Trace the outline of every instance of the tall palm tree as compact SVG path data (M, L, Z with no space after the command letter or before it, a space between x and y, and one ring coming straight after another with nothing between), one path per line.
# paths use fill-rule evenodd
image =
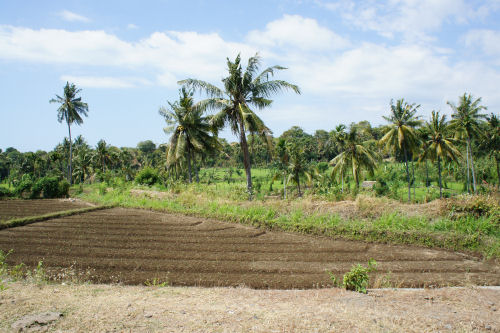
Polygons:
M295 141L292 141L286 144L286 149L288 157L288 165L287 167L290 172L288 179L288 181L293 181L297 184L298 192L298 197L302 196L300 184L300 178L303 174L310 178L310 174L306 172L307 167L306 162L304 156L304 147L300 143Z
M419 160L423 160L429 158L433 161L437 161L440 192L440 198L442 198L442 188L441 165L441 159L449 158L455 162L458 162L458 157L461 155L458 149L453 145L453 138L447 137L448 131L448 126L445 115L440 116L439 112L432 111L431 121L426 124L428 136L426 142L424 150Z
M467 179L467 188L469 191L469 185L470 181L469 176L469 169L472 173L473 187L474 192L477 192L471 143L471 139L480 135L480 126L482 119L486 119L486 115L480 113L481 109L486 111L487 107L480 105L481 101L481 97L474 100L473 95L464 93L464 96L459 96L459 101L458 106L448 100L447 104L453 109L452 118L450 122L450 126L455 132L457 138L465 138L466 140Z
M346 134L344 144L344 151L329 162L333 166L332 175L340 174L343 175L347 170L351 169L356 186L356 188L359 188L359 184L362 168L366 169L372 175L377 165L377 158L375 153L368 148L362 145L359 135L355 126L351 126L350 131Z
M96 165L101 167L103 173L105 172L106 168L106 164L110 164L112 160L111 152L110 150L110 146L106 143L104 139L101 139L97 144L96 146L94 158L94 162Z
M81 97L77 97L77 94L82 90L78 88L72 83L67 82L64 88L64 92L63 97L56 95L56 98L49 101L51 103L59 103L60 105L58 109L58 120L61 124L63 120L68 124L69 140L70 150L69 157L69 161L68 180L72 185L72 149L71 128L71 124L75 123L80 126L83 122L82 115L87 117L88 109L88 104L81 101Z
M203 116L204 106L194 106L193 97L193 91L184 87L180 89L180 100L173 103L168 102L171 109L160 108L159 112L165 119L168 126L164 128L165 133L172 134L167 152L167 165L170 166L177 162L182 158L186 158L188 170L189 183L192 183L192 159L193 161L196 153L202 153L213 152L219 145L216 137L211 135L212 128L209 122L210 117Z
M398 152L402 152L404 157L408 184L408 202L411 202L411 190L410 173L408 165L408 160L409 156L416 152L419 145L419 139L415 131L415 127L419 126L421 122L416 114L420 105L410 104L406 103L403 99L397 100L396 105L395 106L391 100L391 113L389 117L382 117L390 123L388 132L380 139L379 143L387 149L393 151L396 156Z
M337 125L334 131L332 139L333 143L336 147L340 154L344 151L346 140L347 134L345 131L346 127L344 124L341 124ZM341 168L339 171L341 178L341 190L343 193L344 187L344 180L345 170Z
M224 88L222 89L204 81L193 79L188 79L178 82L188 87L204 91L210 98L197 103L210 109L219 111L212 117L212 123L215 128L221 129L228 123L233 133L239 137L247 181L247 189L251 198L252 192L252 185L250 156L246 136L246 132L255 133L261 135L270 143L271 137L271 131L251 108L264 109L272 104L271 96L285 90L291 90L300 95L300 87L281 80L270 80L275 71L286 69L280 66L272 66L259 73L260 58L257 54L248 60L246 70L242 68L240 55L236 56L234 63L227 58L228 76L222 79Z
M497 190L500 189L500 120L496 115L492 114L487 118L487 129L485 133L485 139L481 141L480 148L485 150L494 159L496 163L497 177L498 182L497 185Z

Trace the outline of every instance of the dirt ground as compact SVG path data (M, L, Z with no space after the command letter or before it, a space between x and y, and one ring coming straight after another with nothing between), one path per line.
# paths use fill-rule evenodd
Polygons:
M81 200L73 199L44 199L42 200L0 200L0 221L3 221L15 218L19 218L31 216L37 216L56 212L69 210L88 207L91 205Z
M338 289L282 290L260 290L241 288L157 287L80 284L76 285L65 285L55 284L38 286L32 283L15 282L8 284L8 288L0 293L0 332L12 332L11 325L23 316L49 311L61 312L64 317L41 329L50 331L81 332L284 332L500 332L500 318L498 311L500 304L500 289L486 289L475 287L431 289L395 290L380 289L372 290L366 295Z
M340 278L356 263L366 264L371 257L378 262L377 271L372 274L370 285L374 287L399 287L500 285L500 264L493 262L485 262L466 254L415 247L337 240L321 237L278 232L268 232L251 227L199 218L134 209L113 208L55 219L0 231L0 249L6 252L13 249L7 260L10 266L22 263L33 269L41 259L50 277L56 280L81 280L99 283L146 284L154 280L177 286L235 287L240 286L262 289L298 289L328 287L332 285L328 271Z

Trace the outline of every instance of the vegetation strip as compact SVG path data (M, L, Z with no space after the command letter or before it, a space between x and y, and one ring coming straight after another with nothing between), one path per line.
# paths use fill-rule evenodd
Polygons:
M9 220L0 222L0 230L10 228L31 224L37 222L45 221L50 219L69 216L100 210L107 209L115 207L115 205L102 205L104 206L99 206L77 209L70 210L52 213L36 216L14 219Z

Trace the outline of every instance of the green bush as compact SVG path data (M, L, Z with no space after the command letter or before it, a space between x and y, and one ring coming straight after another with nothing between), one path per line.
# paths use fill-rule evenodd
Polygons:
M9 190L10 189L4 187L0 187L0 198L4 198L11 197L15 194L13 193Z
M343 285L346 290L350 290L355 291L366 294L368 285L369 279L368 273L376 269L376 263L372 258L368 263L368 267L365 267L360 264L353 265L350 271L344 275L343 280Z
M32 189L31 198L39 198L40 194L45 198L55 198L59 196L59 182L58 178L54 177L42 177L33 185Z
M65 179L64 179L60 181L59 180L58 189L58 196L61 197L67 197L69 194L69 190L70 186L69 182Z
M30 175L27 174L23 175L23 176L21 180L16 186L14 191L16 196L20 197L24 197L22 196L27 193L31 193L31 192L33 185L33 181Z
M158 172L154 169L150 168L144 168L136 175L135 179L136 183L140 184L145 185L151 186L158 182L159 178Z
M375 180L377 180L373 188L377 196L383 196L387 195L390 191L389 187L388 187L387 183L383 177L379 177Z

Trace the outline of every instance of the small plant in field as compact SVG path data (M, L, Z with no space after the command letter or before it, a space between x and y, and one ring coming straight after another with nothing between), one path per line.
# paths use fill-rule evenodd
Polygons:
M355 291L366 294L369 280L368 274L376 269L377 264L375 260L370 259L368 263L368 267L365 267L360 264L353 265L350 271L344 275L343 280L343 285L346 290L350 290Z
M328 271L327 272L329 276L332 281L333 287L340 287L341 285L339 279L332 273L334 272Z
M163 282L162 280L158 278L155 278L151 280L146 280L144 284L147 286L152 287L168 287L169 285L168 278L166 278Z
M36 284L40 285L46 283L48 279L46 272L43 266L43 261L39 261L36 268L31 272L28 271L27 276L33 280Z
M14 251L12 249L6 253L1 250L0 251L0 277L7 274L8 272L8 265L6 262L7 257Z
M21 263L17 265L10 269L9 274L11 278L15 281L22 279L25 275L26 267L23 263Z

